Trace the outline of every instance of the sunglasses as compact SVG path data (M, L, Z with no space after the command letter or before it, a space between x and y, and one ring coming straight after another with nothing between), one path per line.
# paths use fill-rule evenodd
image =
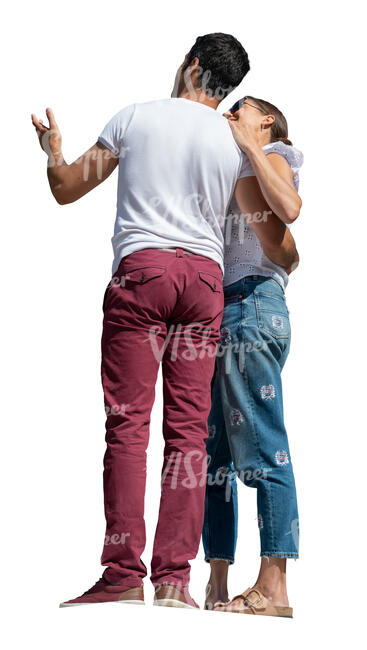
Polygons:
M245 104L250 106L258 110L263 113L265 112L260 108L252 104L247 101L248 97L249 96L246 96L236 102L233 105L229 110L232 114L238 111Z

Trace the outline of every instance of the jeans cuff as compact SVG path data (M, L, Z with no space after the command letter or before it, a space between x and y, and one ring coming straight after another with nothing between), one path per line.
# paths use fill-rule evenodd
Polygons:
M204 559L205 559L206 562L210 562L212 560L220 560L227 561L231 564L235 563L234 562L234 557L232 556L228 556L214 555L206 554Z
M274 557L283 558L298 559L300 555L296 552L278 552L274 551L272 552L262 552L260 553L260 557Z

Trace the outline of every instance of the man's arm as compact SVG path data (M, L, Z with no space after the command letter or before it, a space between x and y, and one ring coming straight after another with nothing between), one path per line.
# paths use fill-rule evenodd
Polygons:
M289 229L270 209L268 204L265 200L258 182L255 176L238 179L235 190L235 197L241 211L245 218L259 239L265 254L274 263L282 267L289 273L298 266L299 258L294 239Z
M47 173L51 191L57 202L62 205L76 201L105 180L118 165L119 157L99 142L95 144L86 152L71 164L67 164L62 154L62 138L53 113L51 109L45 109L49 123L49 127L45 126L42 121L37 119L33 113L32 122L36 129L41 147L46 153L48 157Z

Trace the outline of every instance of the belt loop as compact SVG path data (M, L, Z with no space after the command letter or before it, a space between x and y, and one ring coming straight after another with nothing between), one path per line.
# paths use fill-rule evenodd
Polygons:
M179 248L176 248L176 257L183 257L184 255L183 249Z

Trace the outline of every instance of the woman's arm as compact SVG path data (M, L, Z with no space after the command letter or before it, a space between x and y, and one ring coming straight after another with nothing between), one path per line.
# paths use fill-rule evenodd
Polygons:
M253 230L259 239L264 252L273 263L284 268L289 273L298 266L299 258L295 243L292 235L288 227L271 211L264 197L259 184L255 176L238 179L235 190L235 197L242 214Z
M272 210L284 223L289 224L295 221L299 215L301 209L302 203L301 199L293 185L293 176L292 171L287 161L282 155L275 153L266 155L260 146L249 149L247 153L265 199Z
M294 187L292 171L284 157L277 153L265 154L261 146L259 136L262 131L257 132L253 124L247 123L245 113L239 109L235 117L229 114L228 120L234 137L241 150L248 156L264 197L272 211L285 223L292 223L299 215L302 204L301 199Z

